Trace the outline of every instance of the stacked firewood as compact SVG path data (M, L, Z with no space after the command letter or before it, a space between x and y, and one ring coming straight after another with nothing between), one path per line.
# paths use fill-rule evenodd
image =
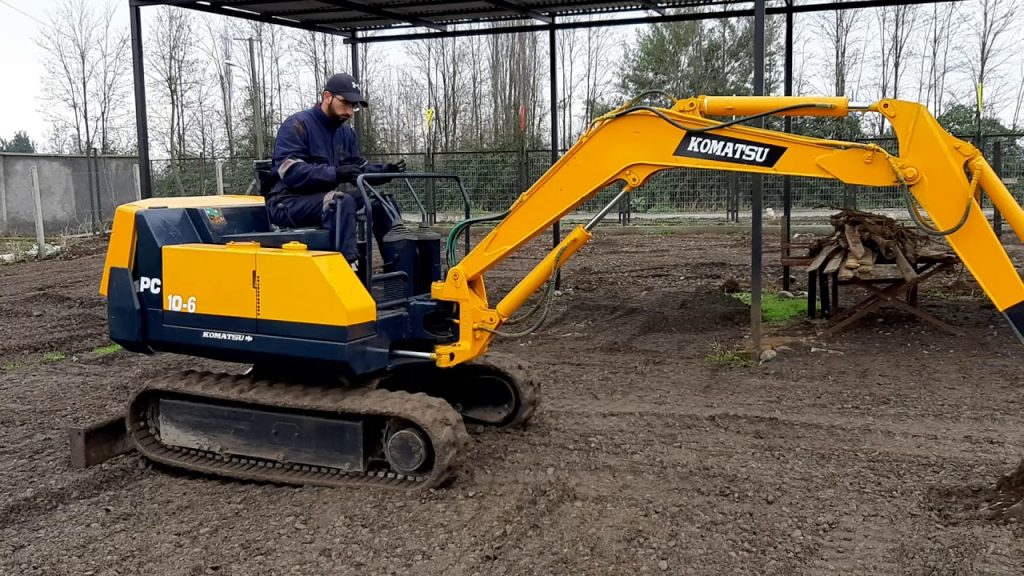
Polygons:
M917 277L915 265L920 258L932 258L944 255L948 252L944 245L939 244L910 227L902 225L887 216L846 208L830 217L834 232L828 236L815 242L808 253L813 259L808 268L808 272L818 271L827 275L838 273L839 280L848 280L854 277L871 277L876 264L893 263L908 282Z

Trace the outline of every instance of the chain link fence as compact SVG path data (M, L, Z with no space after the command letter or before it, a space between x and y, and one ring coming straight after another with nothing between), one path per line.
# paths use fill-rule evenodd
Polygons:
M625 221L654 221L700 219L739 220L740 215L750 211L752 174L701 169L676 169L655 173L645 185L632 193L619 211L630 215ZM482 152L400 153L373 155L369 161L382 162L405 158L409 171L454 174L462 179L474 215L495 214L503 211L551 166L551 150L505 151ZM153 190L156 196L217 194L220 189L227 194L244 194L253 192L253 163L251 158L215 159L191 158L176 161L156 160L152 162ZM789 177L793 213L818 213L848 206L870 211L898 211L905 208L903 197L897 187L876 188L847 185L834 180L799 177ZM422 211L431 222L457 221L465 217L465 202L462 192L454 181L396 180L386 186L411 218ZM1024 201L1024 147L1020 145L1021 133L984 137L985 156L999 173L1018 202ZM787 178L782 176L764 176L763 181L763 206L777 213L782 213ZM601 191L578 208L572 216L582 218L595 213L615 196L621 185L616 183ZM896 139L871 139L861 141L876 144L892 153L897 153Z
M254 177L253 158L236 157L225 159L200 158L162 159L150 160L153 197L176 196L194 196L224 194L242 194L255 193L251 187Z

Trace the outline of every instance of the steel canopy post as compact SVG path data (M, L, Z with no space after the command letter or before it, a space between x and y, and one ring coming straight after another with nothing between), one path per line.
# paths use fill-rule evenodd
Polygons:
M753 350L753 359L757 360L761 351L762 280L763 236L762 209L763 180L761 174L752 174L751 203L752 218L751 229L752 233L751 260L751 334ZM755 96L764 96L765 28L765 0L756 0L755 5L754 40L754 79L753 92ZM763 127L763 118L756 120L756 125Z
M785 26L784 84L784 96L792 96L793 70L793 12L787 12ZM783 225L786 229L782 232L788 244L791 238L792 188L792 177L785 175L783 185L783 210L784 218ZM790 290L790 266L783 266L783 290ZM784 129L786 133L792 133L792 116L786 116L784 120ZM791 0L787 0L787 7L792 5Z
M137 137L138 160L141 189L141 195L143 199L152 197L152 190L145 87L142 35L140 8L135 2L130 2L130 26L133 67Z
M551 128L551 164L553 165L558 161L559 155L558 141L559 137L557 103L558 99L556 49L556 30L554 26L554 17L548 30L549 50ZM557 247L561 243L560 230L560 220L555 222L552 229L553 235L553 247ZM556 289L560 288L561 271L557 271L555 279L555 285Z
M359 62L359 44L356 40L357 36L354 32L352 35L352 43L350 44L351 74L356 83L361 83L361 72ZM363 130L363 120L360 114L356 114L354 119L354 123L353 127L361 137Z

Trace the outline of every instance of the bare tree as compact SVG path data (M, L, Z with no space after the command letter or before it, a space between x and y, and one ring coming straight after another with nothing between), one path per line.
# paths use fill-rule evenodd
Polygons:
M231 32L227 23L211 18L203 18L203 24L205 35L199 46L207 59L216 79L221 102L221 108L215 112L217 116L223 125L223 131L226 138L226 152L229 158L235 156L235 144L233 120L233 86L234 82L232 69L228 63L232 61L232 46Z
M847 84L851 70L861 55L852 41L853 37L861 29L859 12L855 10L837 10L830 12L821 12L816 15L814 20L815 24L827 46L829 59L826 71L829 87L835 96L847 96Z
M966 63L974 84L983 86L996 75L1012 56L1013 52L1009 44L1010 38L1007 33L1012 32L1015 16L1019 8L1017 0L976 0L977 9L972 11L972 16L969 20L969 26L972 36L971 40L974 46L966 58Z
M428 103L436 111L435 120L438 150L453 150L458 147L460 131L460 120L465 104L463 69L465 46L459 39L443 38L423 40L410 44L407 48L407 54L417 63L417 67L424 72Z
M271 142L270 133L270 126L274 117L274 101L270 85L273 80L268 74L268 44L276 41L277 35L274 31L277 27L260 22L246 21L246 37L236 39L246 41L246 48L242 53L242 59L248 72L247 76L250 104L247 108L252 146L254 152L261 138L264 143L264 149L258 152L265 156L268 152L267 143ZM256 121L256 110L254 106L259 106L259 117L262 121L258 127ZM248 46L249 41L253 41L253 49L249 51ZM257 131L262 131L259 138L257 138Z
M405 150L400 148L387 150L376 129L380 109L377 103L383 95L381 75L385 74L384 56L374 43L365 42L358 45L357 52L359 61L358 66L360 73L359 82L363 96L370 103L369 107L358 112L361 118L357 118L363 128L360 134L362 153L367 154L386 152L399 152ZM373 36L372 32L365 36Z
M265 121L268 132L273 133L273 128L281 123L284 118L284 82L289 75L285 72L289 66L281 64L286 60L286 46L288 42L287 31L282 26L267 26L262 37L264 50L261 50L261 56L264 62L261 85L263 89L267 112L265 116Z
M781 15L767 16L765 33L766 55L764 85L766 95L784 93L784 65L782 61L785 48L784 44L785 40L784 33L785 16Z
M389 67L380 71L375 77L375 96L372 106L375 110L372 131L376 136L378 145L382 151L393 152L410 152L421 148L426 142L425 123L423 113L427 106L426 92L422 78L411 75L404 69Z
M560 142L558 144L560 148L568 148L575 139L573 107L577 88L584 80L577 72L576 64L580 59L583 47L580 36L582 32L576 29L569 29L556 32L556 49L559 72L559 85L557 106L553 103L558 113Z
M1021 113L1024 112L1024 60L1021 60L1019 67L1017 87L1015 93L1011 130L1015 132L1020 129Z
M597 116L596 112L600 104L604 101L611 84L609 77L612 71L607 64L613 45L613 33L610 28L601 27L597 28L587 28L585 32L584 51L585 55L583 76L584 80L584 103L583 116L584 124L588 124ZM580 135L576 134L574 139Z
M470 120L466 123L466 142L476 149L482 149L485 145L485 133L488 133L487 99L487 80L488 74L486 52L487 54L487 44L485 39L479 36L472 36L466 39L466 52L468 67L466 78L468 84L469 104L467 112Z
M542 120L543 116L537 113L539 96L540 58L538 35L531 33L495 34L488 38L490 71L493 143L500 146L506 146L519 140L516 135L520 132L520 109L524 110L527 117L526 130L524 136L528 139L535 136Z
M85 0L64 0L48 17L47 24L35 42L45 53L45 69L51 83L63 88L67 108L48 109L47 114L56 115L55 123L65 126L74 136L74 150L79 153L86 153L98 144L103 153L111 152L115 141L119 111L125 109L127 72L129 65L127 51L127 36L124 29L114 27L114 5L108 4L99 8Z
M113 26L114 18L114 4L106 4L101 15L101 40L98 49L98 75L95 79L96 98L99 111L98 123L100 151L105 154L113 152L112 139L115 125L119 118L117 113L126 107L126 81L129 68L129 51L128 34L123 28L117 29Z
M187 155L186 135L188 130L187 122L194 117L188 114L189 99L193 97L192 91L202 80L197 73L198 66L192 54L193 41L192 16L187 10L170 7L161 7L157 12L150 40L148 66L160 89L158 95L163 99L164 109L154 114L158 117L166 113L166 121L162 130L165 136L173 179L180 195L184 193L184 186L181 179L182 161Z
M75 139L69 125L55 122L50 127L46 135L46 149L51 153L60 155L71 154L77 152Z
M953 44L952 39L953 22L958 12L958 5L954 3L938 3L933 5L926 22L926 47L922 52L922 62L921 87L917 99L926 103L937 116L944 111L944 98L946 94L946 82L952 67L950 56L950 50Z
M908 45L916 24L917 6L909 5L898 5L880 8L876 10L880 26L881 71L880 94L881 98L899 98L904 69L908 59Z
M300 97L308 100L322 88L330 76L339 70L338 65L341 60L337 55L341 44L336 36L309 31L298 35L295 40L300 62L310 71L313 83L312 87L300 87Z
M894 7L895 24L893 32L893 61L894 65L893 98L900 98L902 83L907 75L903 69L909 69L909 62L914 55L911 41L918 27L919 5L899 5Z
M809 52L813 49L816 54L817 49L816 42L814 48L807 47L812 43L809 35L800 33L800 29L794 25L793 52L794 50L793 87L793 95L803 95L814 92L812 78L812 74L809 70L809 66L812 58L808 57Z

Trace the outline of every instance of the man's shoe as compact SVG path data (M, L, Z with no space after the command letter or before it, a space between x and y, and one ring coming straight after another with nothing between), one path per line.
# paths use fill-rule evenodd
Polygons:
M349 263L353 272L357 272L359 271L358 260L354 260Z

